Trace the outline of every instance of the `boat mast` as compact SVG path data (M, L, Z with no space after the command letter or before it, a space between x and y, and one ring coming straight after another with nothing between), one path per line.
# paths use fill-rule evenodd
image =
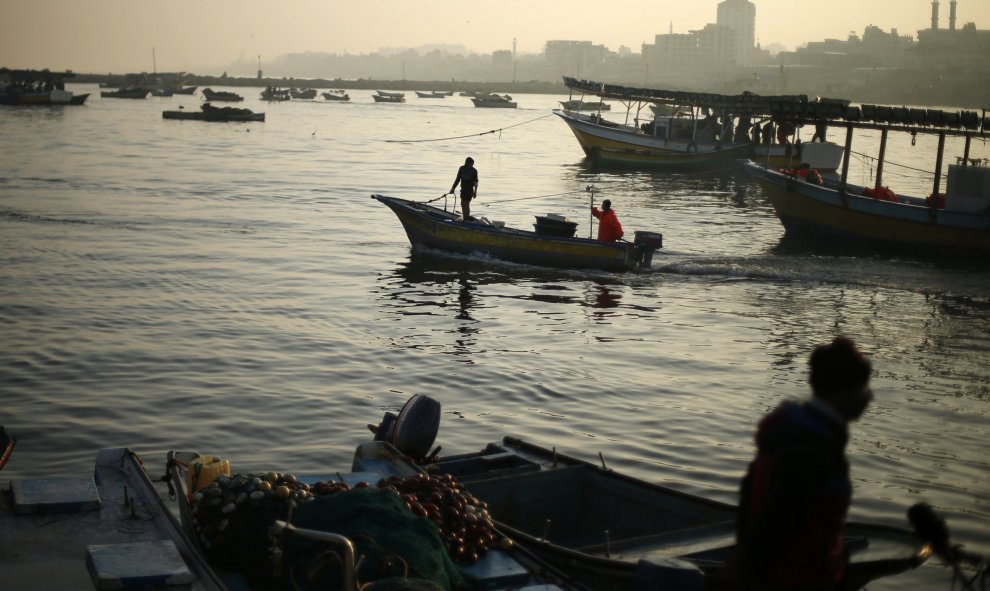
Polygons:
M844 206L848 204L848 196L846 188L847 186L849 166L854 126L850 123L846 123L846 127L847 133L844 148L842 168L841 176L840 180L839 193L842 198Z
M888 128L883 128L881 131L881 137L876 177L875 188L879 189L882 185L883 168L888 132Z
M938 146L935 171L933 191L932 194L934 196L931 203L936 204L940 186L941 176L941 171L943 160L943 156L945 141L945 132L940 132Z

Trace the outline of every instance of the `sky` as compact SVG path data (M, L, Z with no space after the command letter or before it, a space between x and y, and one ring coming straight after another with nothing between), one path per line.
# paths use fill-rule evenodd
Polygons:
M290 53L313 52L368 54L383 48L416 47L433 44L461 45L477 54L512 48L515 39L518 54L540 53L547 40L587 40L616 51L623 45L638 53L642 43L652 43L655 35L670 32L685 33L715 22L718 0L511 0L476 2L465 0L173 0L0 0L0 63L1 67L67 70L83 73L171 72L183 71L212 76L239 58L264 63ZM868 24L916 37L917 30L930 27L931 0L751 0L756 6L756 37L763 47L777 43L791 50L803 43L831 38L846 39L851 31L861 35ZM973 21L979 29L990 29L990 0L958 0L957 27ZM948 27L949 0L941 0L941 26Z

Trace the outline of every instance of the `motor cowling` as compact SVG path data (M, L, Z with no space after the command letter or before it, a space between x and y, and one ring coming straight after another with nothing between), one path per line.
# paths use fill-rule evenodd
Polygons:
M407 400L398 414L387 412L375 431L374 441L387 441L402 453L416 460L425 459L438 434L441 410L441 404L431 397L424 395L414 395Z

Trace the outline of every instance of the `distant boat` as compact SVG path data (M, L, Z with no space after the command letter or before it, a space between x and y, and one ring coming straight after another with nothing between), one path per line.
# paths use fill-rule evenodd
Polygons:
M137 87L127 87L112 91L101 91L101 97L106 98L140 99L146 98L150 93L152 89Z
M597 111L599 110L606 111L611 109L611 105L603 102L586 102L579 100L570 100L566 101L559 101L564 109L570 111Z
M260 96L262 100L271 101L287 101L291 99L291 96L289 91L285 89L280 89L273 86L269 86L262 92Z
M405 102L405 97L404 93L380 91L379 89L372 97L376 102L397 103L401 103Z
M289 91L292 99L314 99L317 95L316 89L310 88L302 90L293 88Z
M215 91L210 88L204 88L202 92L204 97L208 101L222 101L235 102L244 101L243 97L233 92L223 91Z
M73 77L72 73L63 73L42 72L31 70L14 70L0 69L0 75L4 75L9 81L0 85L0 104L17 105L82 105L90 94L75 94L64 89L64 78Z
M475 97L471 99L475 107L492 108L517 108L517 103L511 100L512 97L508 95L501 95L492 94Z
M197 86L182 86L173 89L173 94L193 95L197 89Z
M325 92L321 93L325 100L330 101L346 102L350 100L350 98L348 94L341 90Z
M265 114L252 112L252 110L233 107L215 107L209 103L204 103L201 107L201 111L187 111L183 110L173 111L163 111L163 119L184 120L194 120L216 122L247 122L254 121L263 122L265 119Z
M442 99L449 95L446 93L433 91L431 92L424 92L416 91L416 95L420 98Z

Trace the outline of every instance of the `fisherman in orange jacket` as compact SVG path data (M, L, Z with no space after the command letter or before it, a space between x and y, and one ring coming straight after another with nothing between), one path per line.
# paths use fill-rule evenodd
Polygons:
M592 215L599 220L598 240L604 242L615 242L623 236L623 230L619 221L614 211L611 207L611 201L607 199L602 202L602 211L592 205Z

